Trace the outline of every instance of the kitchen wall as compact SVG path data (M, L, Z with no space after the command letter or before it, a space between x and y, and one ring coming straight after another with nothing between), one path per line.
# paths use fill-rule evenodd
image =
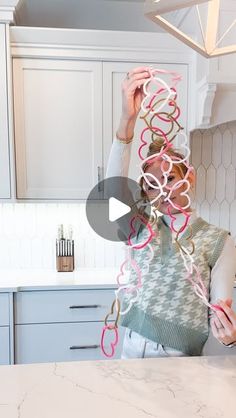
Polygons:
M197 173L197 180L195 200L195 205L198 212L203 218L212 223L230 231L236 242L236 122L231 122L206 130L197 130L191 134L191 159Z
M24 0L19 3L16 12L16 22L17 26L45 27L86 29L107 30L142 31L150 32L163 31L155 23L144 17L144 0L55 0L51 1L45 0Z
M0 208L0 269L38 269L55 269L55 242L58 224L73 225L75 243L76 267L101 268L118 267L124 258L124 248L123 244L103 240L92 231L86 219L84 203L69 204L43 203L33 204L29 203L11 204L1 203ZM197 130L191 134L192 163L197 170L197 183L195 201L195 205L198 211L203 218L230 231L236 240L236 121L207 130Z
M0 205L0 269L55 269L55 242L58 224L63 223L65 226L72 225L74 233L75 247L75 258L76 268L105 268L103 267L112 268L120 265L124 255L123 245L119 243L114 243L103 239L96 235L90 227L86 219L85 208L85 204L62 204L50 203L46 204L42 203L32 204L28 203L12 204L6 204L4 203Z

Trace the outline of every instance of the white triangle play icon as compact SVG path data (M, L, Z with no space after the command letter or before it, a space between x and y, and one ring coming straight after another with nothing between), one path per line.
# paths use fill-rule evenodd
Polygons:
M113 197L109 198L109 221L112 222L113 222L130 212L131 210L130 206L129 206L125 204L119 200Z

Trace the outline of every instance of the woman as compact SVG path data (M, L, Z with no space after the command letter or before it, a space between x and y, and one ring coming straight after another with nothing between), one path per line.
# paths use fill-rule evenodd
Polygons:
M230 347L236 343L236 315L232 308L232 293L236 267L236 262L234 242L228 232L209 224L202 219L190 207L188 211L189 221L185 232L181 227L184 220L183 214L178 208L186 206L187 195L183 195L184 185L174 188L175 184L185 178L194 189L195 179L194 173L188 169L188 165L184 163L174 164L167 177L163 191L167 193L172 188L173 192L171 198L173 205L169 205L165 198L165 193L154 202L163 216L159 216L153 228L157 231L156 238L151 241L154 256L142 278L142 284L136 302L132 303L132 292L127 292L122 303L122 311L128 311L122 316L121 325L126 327L122 358L156 357L169 355L173 356L200 355L208 336L210 326L215 338L221 343ZM108 165L107 177L118 176L128 176L128 172L135 125L144 96L143 85L152 74L152 67L138 67L129 72L122 84L122 112L116 137L113 142ZM211 317L209 321L209 309L194 292L192 287L186 278L186 266L178 246L186 248L191 245L190 234L194 244L194 260L197 267L192 273L197 275L199 269L205 288L209 290L209 303L218 305L222 309L211 312ZM163 180L163 166L160 159L156 158L143 165L144 172L151 174L146 178L153 179L148 182L142 179L144 194L150 200L155 199L157 192L153 187L155 177L160 184ZM149 257L149 250L147 246L141 250L133 250L133 256L140 267L145 270ZM163 146L163 141L156 140L149 146L148 157L160 152ZM171 147L166 151L167 159L183 160L182 155ZM179 231L178 242L174 241L174 235L171 231L170 225L174 218L175 230ZM137 242L143 242L148 231L144 228L138 236ZM136 278L135 272L131 270L130 281L131 285L135 284Z

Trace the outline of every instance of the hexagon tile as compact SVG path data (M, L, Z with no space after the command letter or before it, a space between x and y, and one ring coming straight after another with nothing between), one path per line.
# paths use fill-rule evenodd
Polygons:
M236 242L236 121L235 121L206 130L197 130L192 133L190 138L191 156L190 160L196 171L197 179L194 204L199 214L207 221L230 231Z

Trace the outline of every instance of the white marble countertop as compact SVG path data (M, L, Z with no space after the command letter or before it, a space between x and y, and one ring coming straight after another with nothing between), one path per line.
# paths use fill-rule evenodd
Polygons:
M91 288L89 287L98 288L107 288L105 287L113 288L117 287L116 278L120 271L118 267L113 269L105 268L107 269L96 269L98 268L88 269L84 268L78 269L73 272L58 272L54 270L41 269L27 270L22 269L8 270L0 269L0 292L14 292L24 290L46 290L53 289L55 290L60 289Z
M235 416L236 403L235 399L236 387L236 357L210 357L162 358L158 359L88 362L59 363L7 366L0 366L0 417L5 418L64 418L68 417L97 418L213 418L227 418Z
M105 287L109 286L110 287L117 286L116 279L119 272L119 268L115 269L86 269L85 268L76 270L73 272L58 272L54 270L39 269L31 270L0 270L0 292L27 290L35 290L39 289L42 290L62 288L70 289L78 287Z

